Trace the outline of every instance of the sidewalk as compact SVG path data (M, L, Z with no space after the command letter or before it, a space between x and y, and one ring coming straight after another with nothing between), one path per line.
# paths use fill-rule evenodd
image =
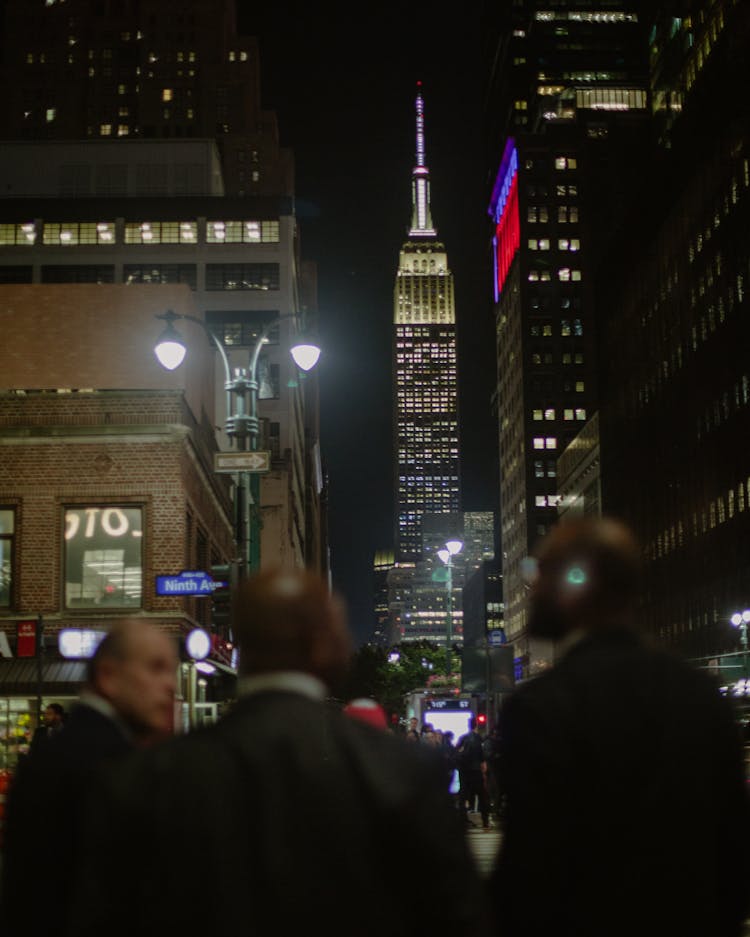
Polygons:
M491 871L500 845L501 835L495 820L491 818L491 825L489 830L483 830L481 822L481 817L477 814L469 814L470 825L466 831L467 841L471 852L474 857L477 867L482 878L487 878Z

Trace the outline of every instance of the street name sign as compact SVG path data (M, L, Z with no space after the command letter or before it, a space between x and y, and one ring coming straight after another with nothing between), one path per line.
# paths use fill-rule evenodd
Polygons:
M210 595L219 588L226 588L228 583L214 580L210 575L202 571L183 571L177 575L162 575L156 577L156 595L180 595L193 596Z
M239 451L235 452L219 452L214 454L214 471L219 472L229 473L238 472L246 472L255 473L266 472L270 470L270 461L271 455L270 451Z

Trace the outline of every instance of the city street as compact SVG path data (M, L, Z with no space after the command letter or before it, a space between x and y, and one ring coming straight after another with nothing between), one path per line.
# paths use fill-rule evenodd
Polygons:
M494 824L489 831L482 830L481 820L478 814L470 814L471 827L467 831L468 843L482 878L489 877L500 843L500 832Z

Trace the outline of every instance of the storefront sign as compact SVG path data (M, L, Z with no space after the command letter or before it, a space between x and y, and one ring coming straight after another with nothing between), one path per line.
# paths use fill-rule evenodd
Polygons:
M17 631L17 657L34 657L36 654L36 620L18 622Z
M70 659L87 659L92 657L98 645L105 635L104 631L76 629L62 629L58 635L58 648L62 657Z

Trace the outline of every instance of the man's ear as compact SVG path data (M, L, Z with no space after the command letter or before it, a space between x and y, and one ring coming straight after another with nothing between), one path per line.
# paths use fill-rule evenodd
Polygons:
M590 571L587 564L583 562L574 562L566 565L560 574L557 586L557 597L560 604L567 612L587 600L590 595L592 583Z

